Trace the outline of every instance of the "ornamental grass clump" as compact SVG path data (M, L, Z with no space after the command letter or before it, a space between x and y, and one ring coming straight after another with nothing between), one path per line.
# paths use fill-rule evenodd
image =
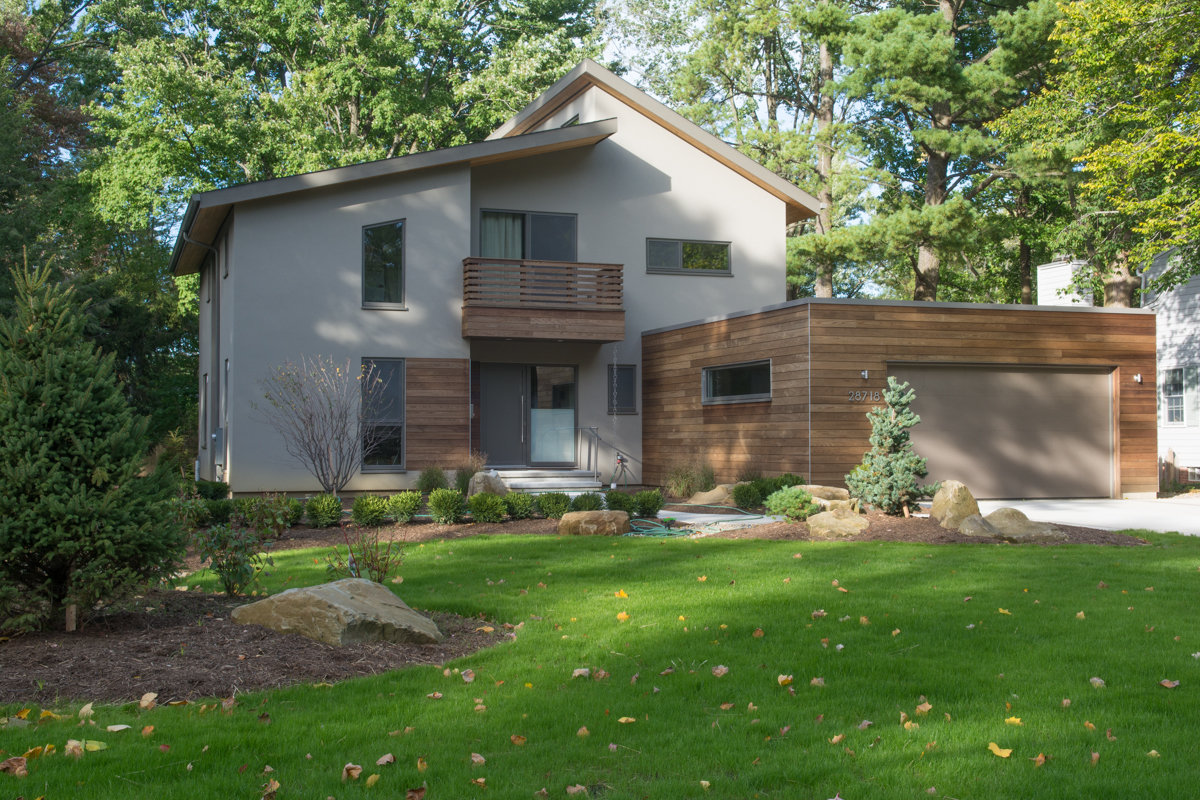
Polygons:
M910 438L909 430L920 422L920 417L909 408L916 395L907 382L900 382L890 376L882 397L887 405L873 408L866 415L872 426L870 439L871 449L864 455L863 462L844 478L851 496L890 515L908 514L911 505L936 491L938 485L922 485L919 481L927 475L926 460L915 453Z

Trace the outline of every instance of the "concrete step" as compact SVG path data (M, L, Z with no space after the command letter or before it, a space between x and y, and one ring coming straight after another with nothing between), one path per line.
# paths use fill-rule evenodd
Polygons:
M510 490L536 494L555 491L574 495L580 493L602 491L602 487L594 473L582 470L510 469L512 470L496 470L499 476Z

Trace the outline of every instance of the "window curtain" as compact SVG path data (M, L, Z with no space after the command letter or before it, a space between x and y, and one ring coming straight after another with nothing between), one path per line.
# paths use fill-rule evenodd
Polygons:
M481 215L480 242L480 256L486 258L523 259L524 214L484 211Z

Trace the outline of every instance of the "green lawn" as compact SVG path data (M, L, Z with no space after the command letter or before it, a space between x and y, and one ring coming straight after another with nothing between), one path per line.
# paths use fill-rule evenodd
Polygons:
M0 775L0 796L63 798L259 798L268 779L279 781L278 798L404 797L404 790L427 784L429 798L530 798L544 786L549 797L565 797L576 784L604 798L962 798L1191 797L1200 780L1200 618L1200 539L1150 534L1151 546L1138 548L973 546L684 540L488 537L433 543L410 549L398 593L410 604L520 625L512 642L448 665L451 669L420 668L342 684L239 695L231 713L195 704L140 711L136 705L96 708L96 726L78 727L80 702L53 707L67 718L0 731L0 745L10 756L49 742L60 752L29 762L28 778ZM267 587L322 581L312 550L279 554ZM61 754L67 739L102 740L108 748L73 759ZM365 768L357 781L340 781L348 761ZM1013 752L1007 759L989 753L990 742ZM389 752L395 764L375 766Z

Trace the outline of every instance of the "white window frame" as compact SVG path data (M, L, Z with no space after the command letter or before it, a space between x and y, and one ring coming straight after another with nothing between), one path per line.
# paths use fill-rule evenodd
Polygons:
M767 359L708 366L702 368L701 379L701 391L702 405L719 405L745 403L768 402L772 400L772 359ZM768 387L766 393L759 393L740 395L713 395L712 391L713 375L721 370L765 366L767 370Z
M1162 427L1183 427L1186 423L1186 368L1181 366L1162 370L1163 377L1160 387L1162 402L1162 418L1160 422ZM1172 419L1172 400L1177 400L1178 419ZM1178 386L1178 393L1167 394L1168 385ZM1179 377L1177 384L1171 384L1170 379L1171 373L1177 373Z

